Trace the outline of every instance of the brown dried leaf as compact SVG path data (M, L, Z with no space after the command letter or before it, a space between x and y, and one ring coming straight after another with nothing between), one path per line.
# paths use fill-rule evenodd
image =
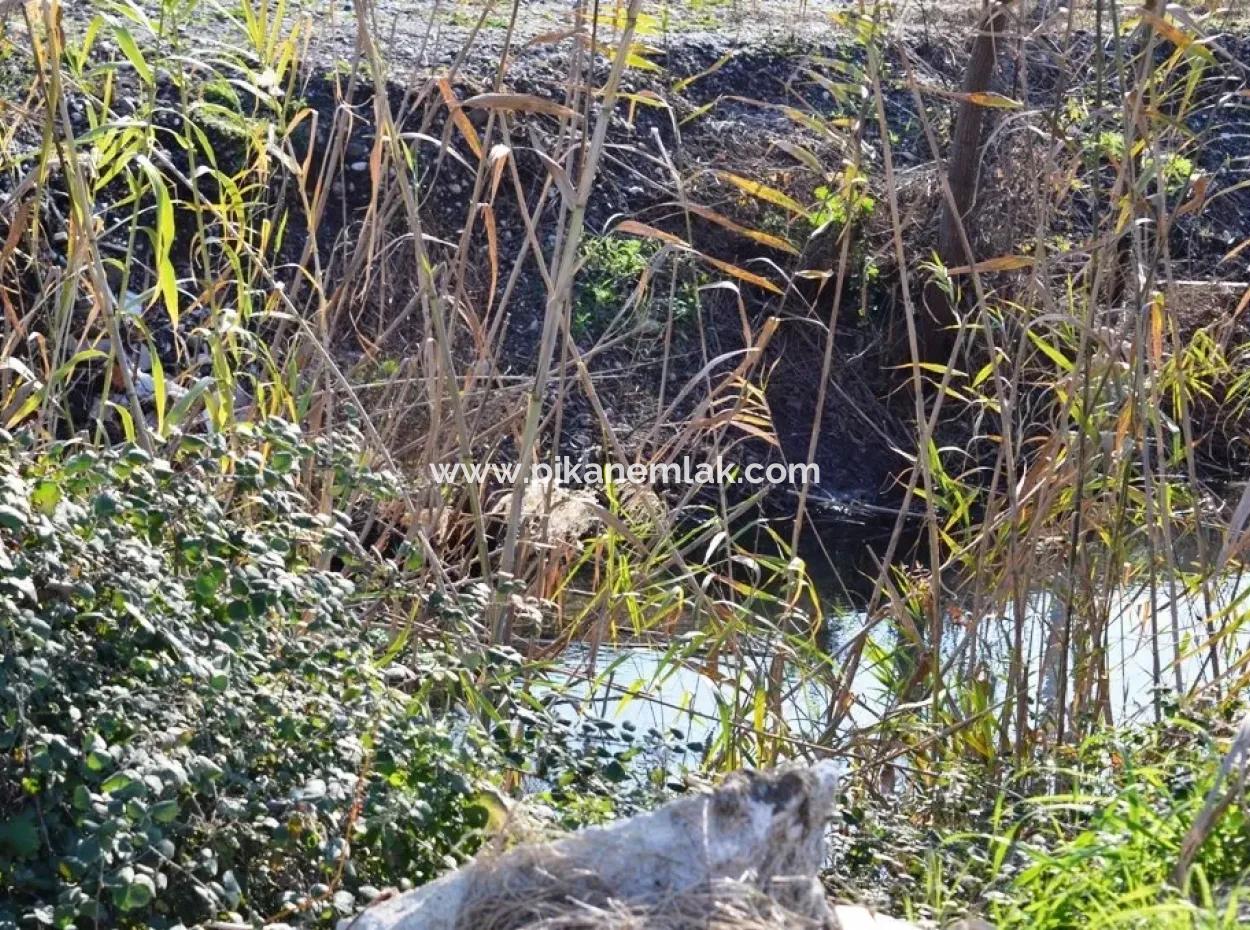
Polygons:
M687 202L681 205L687 210L707 220L769 247L797 256L800 252L792 245L779 237L741 225L709 208L704 206Z
M737 187L749 195L783 208L800 216L808 216L807 211L796 201L781 191L760 182L726 171L716 171L717 176Z
M457 128L464 137L474 155L480 160L483 154L481 142L476 130L463 112L461 103L456 96L446 77L438 79L437 85L443 100Z
M573 118L577 114L570 108L552 100L528 94L493 92L476 95L465 100L461 106L468 108L479 108L552 115L564 118Z
M1031 267L1037 262L1032 256L1022 255L1007 255L984 260L970 266L966 265L948 269L948 275L959 275L973 273L987 273L1017 270Z

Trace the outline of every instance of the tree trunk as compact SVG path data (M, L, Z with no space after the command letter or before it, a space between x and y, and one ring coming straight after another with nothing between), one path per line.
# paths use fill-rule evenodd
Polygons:
M973 95L983 94L989 90L997 59L999 34L1007 18L1006 0L995 0L980 22L965 75L947 163L947 175L953 202L943 198L938 235L937 255L946 267L970 265L976 261L964 247L960 229L970 230L975 210L985 108L976 102ZM935 285L929 285L925 295L926 313L922 322L920 351L924 360L945 363L955 340L954 328L957 319L955 301ZM974 237L969 231L967 237L970 243Z

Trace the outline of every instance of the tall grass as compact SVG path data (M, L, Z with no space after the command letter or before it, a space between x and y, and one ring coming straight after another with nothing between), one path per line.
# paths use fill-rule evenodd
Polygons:
M0 282L7 330L0 348L0 426L50 438L91 407L90 438L159 447L193 428L232 434L257 418L287 416L314 434L357 421L377 458L411 477L402 513L363 512L364 533L409 544L401 582L421 591L485 580L494 592L482 637L550 657L570 642L608 643L659 642L661 670L694 666L723 686L710 767L768 763L790 755L844 753L866 785L922 785L956 760L996 783L1125 723L1164 720L1177 706L1227 718L1249 680L1244 565L1250 491L1218 477L1204 458L1218 432L1243 462L1250 388L1245 330L1237 325L1250 285L1180 274L1167 231L1237 192L1197 166L1224 98L1209 89L1245 76L1213 37L1225 20L1090 0L1045 18L1013 17L998 54L1014 78L982 102L995 115L981 154L979 220L964 232L965 266L943 268L911 214L952 197L944 167L949 100L886 7L863 5L838 13L819 35L854 51L847 62L810 55L806 80L855 105L786 112L804 132L794 197L820 181L843 206L872 192L871 216L844 209L826 266L731 263L696 251L692 229L708 221L775 255L804 254L809 223L755 229L694 201L707 174L681 154L618 140L611 121L646 107L689 121L716 117L716 104L679 115L659 91L636 92L638 76L676 98L686 86L649 58L661 22L645 3L577 3L568 35L537 37L567 50L561 99L512 92L508 73L525 4L468 6L468 38L450 66L397 87L372 4L353 0L352 54L336 68L309 54L344 13L276 0L96 4L78 21L51 0L10 13L6 101L15 121L0 137L6 199L0 207ZM799 550L812 489L802 488L790 531L719 489L678 499L616 486L569 503L560 489L431 484L430 462L553 459L575 395L611 461L732 453L744 436L778 444L766 391L768 346L785 314L819 335L818 416L845 355L837 339L871 256L895 309L877 328L905 332L892 404L911 432L899 453L897 519L862 608L832 620ZM625 306L668 306L659 336L666 373L674 347L674 297L694 293L695 375L659 400L647 442L624 446L609 412L613 373L597 363L656 333L645 313L627 313L590 349L575 337L590 202L605 169L645 151L679 218L659 229L649 217L621 217L616 231L656 243ZM916 334L934 281L960 311L949 359L922 358ZM522 277L542 287L532 367L518 372L504 351L508 313L520 311ZM762 178L719 181L756 208L815 212ZM904 97L929 163L902 171L889 111ZM483 93L457 78L486 30L495 30L499 68ZM739 317L742 349L718 357L704 330L713 311ZM309 469L302 484L327 510L345 503L330 473ZM443 189L469 190L464 217L440 213ZM797 694L820 695L819 720L787 713ZM583 510L580 539L557 526L561 506ZM1053 40L1051 72L1034 75L1041 36ZM824 164L806 147L849 153L845 164ZM506 211L519 218L519 238L501 235ZM818 420L806 456L818 455Z

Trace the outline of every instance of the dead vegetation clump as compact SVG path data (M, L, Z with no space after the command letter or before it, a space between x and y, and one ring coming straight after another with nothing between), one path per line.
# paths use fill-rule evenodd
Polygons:
M833 807L837 778L835 764L827 762L808 767L792 766L766 772L738 771L711 793L687 795L648 813L602 827L589 828L548 843L527 843L499 853L488 851L460 870L418 890L380 902L363 912L352 925L361 930L512 930L579 927L588 930L623 930L634 927L692 928L699 927L827 927L835 919L817 875L825 860L825 827Z
M772 897L746 882L725 879L641 905L615 900L595 887L594 876L581 874L570 864L564 864L567 872L513 888L501 888L468 908L456 930L824 930L824 922L788 909Z

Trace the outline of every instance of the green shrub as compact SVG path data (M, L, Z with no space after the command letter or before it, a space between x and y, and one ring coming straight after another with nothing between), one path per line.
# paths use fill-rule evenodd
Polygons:
M572 325L574 335L579 338L600 336L636 286L658 249L653 242L635 238L612 236L589 236L583 243L581 249L583 262L577 289Z
M1217 930L1244 926L1250 902L1244 891L1250 878L1250 818L1242 805L1234 804L1216 822L1198 852L1187 889L1178 890L1169 883L1184 839L1215 780L1220 753L1209 736L1209 725L1177 716L1158 727L1096 736L1080 747L1079 762L1095 768L1096 777L1078 769L1060 773L1073 784L1071 793L1032 799L1018 839L1023 867L1007 886L1006 903L995 910L1000 927L1063 928L1078 926L1110 926L1144 928L1207 928Z
M344 486L384 494L391 479L357 468L353 444L331 441L304 446L295 431L278 424L241 453L187 436L171 462L129 447L104 452L66 443L37 456L0 432L0 926L178 926L220 916L324 922L355 908L374 886L428 878L470 847L481 810L473 805L473 775L498 762L495 744L455 713L431 719L415 696L387 683L397 670L378 667L387 639L361 621L363 595L346 575L323 567L333 558L366 579L375 569L342 515L311 512L295 480L311 455Z
M1236 802L1220 817L1199 850L1185 890L1170 884L1183 839L1204 803L1226 746L1212 737L1211 710L1199 718L1178 713L1157 724L1110 729L1069 748L1064 763L1027 763L1006 773L999 783L985 777L984 769L952 756L890 797L873 799L857 787L834 830L832 871L838 891L895 913L909 913L945 924L969 911L986 914L1000 930L1061 930L1078 927L1115 927L1145 930L1222 930L1245 926L1250 912L1250 814Z

